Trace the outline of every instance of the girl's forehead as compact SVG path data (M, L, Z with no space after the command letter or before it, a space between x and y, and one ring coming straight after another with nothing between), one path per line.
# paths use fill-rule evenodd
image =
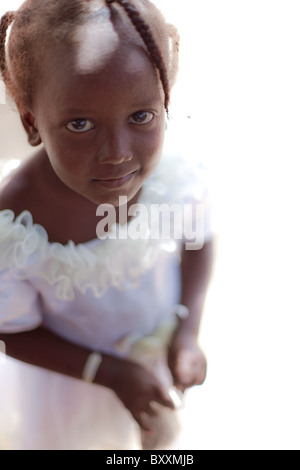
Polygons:
M45 71L44 76L54 76L62 81L64 76L67 80L86 77L110 77L112 81L115 75L122 75L124 80L133 74L143 75L151 73L157 77L157 73L155 67L152 63L146 51L141 47L134 44L123 44L119 42L114 48L104 49L100 47L100 53L95 47L95 54L94 58L96 58L96 50L98 53L97 60L91 61L89 67L83 68L82 63L78 61L78 54L74 55L68 47L63 47L56 49L55 53L50 52L48 58L50 59L45 58Z
M63 48L60 54L56 54L55 58L46 65L44 76L40 81L38 94L48 101L52 102L54 101L63 107L67 106L69 101L76 101L84 103L85 99L92 101L94 96L103 97L108 94L121 100L126 97L126 99L133 100L136 98L140 101L144 99L149 100L155 96L157 97L162 95L161 85L156 71L152 63L144 50L137 46L119 45L115 51L106 59L105 63L93 68L85 73L81 69L75 59L71 60L67 50Z

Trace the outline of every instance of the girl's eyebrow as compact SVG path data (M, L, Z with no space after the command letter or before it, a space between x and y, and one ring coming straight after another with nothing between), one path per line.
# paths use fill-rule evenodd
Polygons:
M56 113L59 118L60 121L64 121L65 122L80 118L82 119L86 119L91 118L91 120L94 114L95 116L95 110L89 110L82 108L60 108Z
M161 97L157 94L147 93L147 90L142 98L143 99L137 98L137 99L133 104L134 107L146 108L155 105L161 104Z
M152 98L141 101L138 101L131 106L132 110L132 112L144 109L151 109L154 107L161 107L162 104L160 99L158 98L150 99ZM81 116L81 117L87 115L94 114L96 109L76 108L62 108L61 111L64 114L68 115ZM97 108L98 113L99 112L99 108Z
M75 115L82 114L88 114L90 113L90 109L89 112L86 108L85 110L82 108L63 108L60 110L64 113L71 114L77 114Z

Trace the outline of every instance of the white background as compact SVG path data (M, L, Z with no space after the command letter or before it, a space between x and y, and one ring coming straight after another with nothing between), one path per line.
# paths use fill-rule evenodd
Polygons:
M168 19L178 26L182 36L181 72L173 100L173 113L192 117L191 123L195 130L192 145L195 155L207 162L211 171L214 208L214 224L217 235L217 253L213 279L207 301L201 336L201 341L209 360L208 378L204 386L189 393L185 414L186 426L182 447L193 449L300 449L299 398L300 389L299 366L300 353L299 340L299 270L300 254L299 250L300 152L299 134L300 116L300 2L296 0L157 0L164 10ZM0 109L0 158L20 158L28 152L18 119L2 105ZM1 1L1 10L13 9L20 1ZM182 142L186 138L183 127Z

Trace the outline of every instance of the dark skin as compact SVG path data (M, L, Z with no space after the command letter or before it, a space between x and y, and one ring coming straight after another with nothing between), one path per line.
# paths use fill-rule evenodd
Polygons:
M100 219L95 216L98 204L109 203L117 207L118 195L128 196L129 206L137 202L143 182L150 176L159 161L163 145L165 112L163 104L164 97L151 63L138 48L132 47L113 57L104 70L94 70L88 75L76 75L73 69L60 66L67 60L64 49L56 59L58 67L48 77L46 73L41 77L32 108L21 117L31 145L36 146L43 142L41 149L17 171L2 189L0 199L0 210L11 209L17 215L25 209L32 213L34 222L40 224L47 230L50 241L65 244L71 239L77 244L95 239L96 226ZM183 391L192 386L203 384L206 374L206 359L198 344L199 329L212 263L212 243L208 243L199 251L182 251L182 303L190 309L190 316L180 322L169 350L169 365L176 386ZM95 383L112 389L132 414L143 430L150 431L146 414L154 414L150 402L156 402L173 409L173 404L167 392L156 377L142 367L130 361L103 354L103 360L96 377ZM7 354L22 361L72 377L80 379L87 358L92 351L75 345L40 327L33 331L16 334L0 334L0 340L5 341ZM110 181L131 174L125 182L116 188ZM134 68L126 68L129 56ZM123 67L122 80L117 72Z

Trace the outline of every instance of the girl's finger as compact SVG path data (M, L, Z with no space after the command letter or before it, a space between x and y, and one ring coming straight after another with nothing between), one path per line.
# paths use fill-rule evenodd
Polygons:
M152 417L156 417L158 414L157 410L155 409L154 404L153 406L151 402L147 408L146 407L145 414L146 412L148 416Z
M173 401L170 396L167 392L163 390L159 390L156 397L155 401L160 404L169 408L175 410L175 406Z
M139 425L142 430L149 433L153 432L153 430L149 423L147 421L147 415L145 412L135 411L136 412L132 412L132 414L134 418Z

